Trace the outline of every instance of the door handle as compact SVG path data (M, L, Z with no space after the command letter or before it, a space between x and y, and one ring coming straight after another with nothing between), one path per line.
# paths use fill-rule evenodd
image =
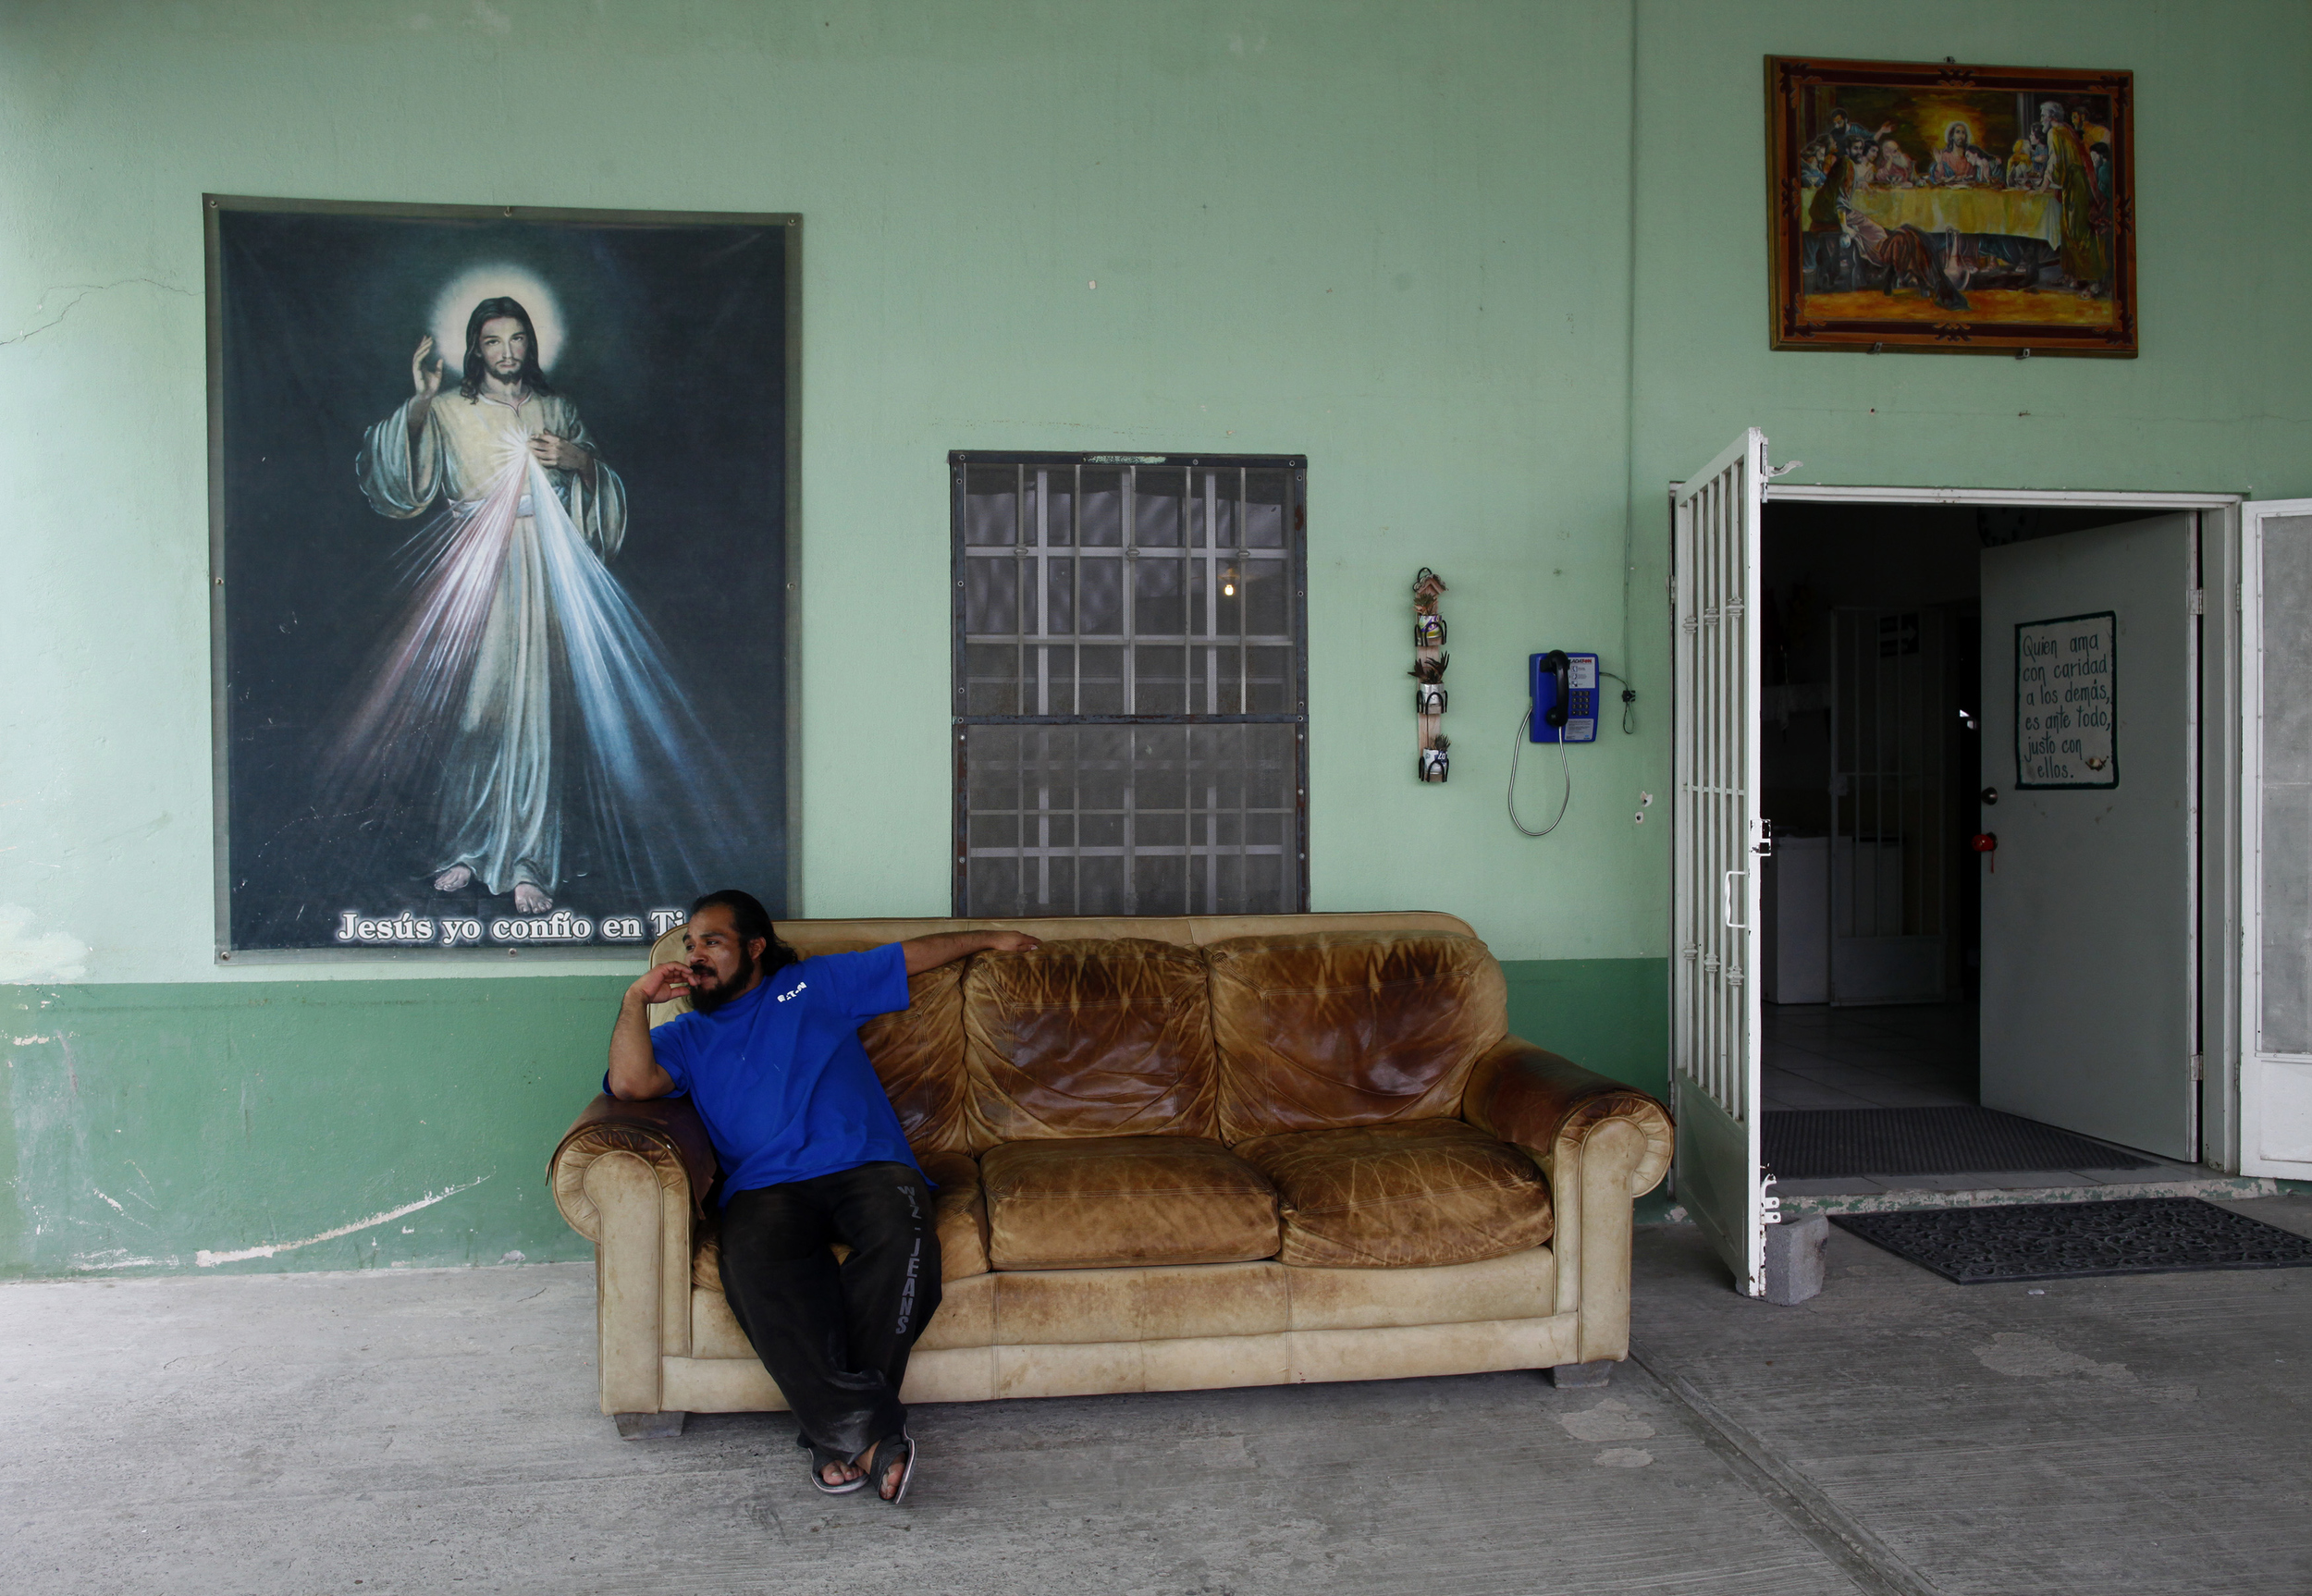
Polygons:
M1747 876L1748 872L1740 870L1726 871L1722 882L1722 922L1727 928L1747 931L1749 927L1746 924L1737 923L1732 916L1732 883L1734 879Z

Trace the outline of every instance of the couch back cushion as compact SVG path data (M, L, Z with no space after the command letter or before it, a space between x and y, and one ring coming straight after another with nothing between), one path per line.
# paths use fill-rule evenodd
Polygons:
M1199 950L1150 939L1053 940L1027 954L980 955L968 962L962 984L963 1059L974 1152L1008 1142L1064 1137L1136 1136L1211 1136L1217 1135L1216 1073L1204 961Z
M957 963L909 977L910 1008L901 1013L879 1016L860 1026L860 1038L898 1114L905 1138L918 1153L977 1151L970 1134L966 1087L961 1063L964 1043L962 977L965 966Z
M1506 1035L1506 988L1499 965L1475 937L1433 932L1313 932L1224 940L1206 948L1220 1078L1221 1137L1231 1145L1248 1138L1328 1127L1447 1117L1457 1114L1464 1084L1478 1057Z

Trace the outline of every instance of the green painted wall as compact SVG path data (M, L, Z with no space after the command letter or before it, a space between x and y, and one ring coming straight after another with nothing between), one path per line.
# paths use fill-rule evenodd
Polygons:
M2306 315L2295 289L2312 225L2296 157L2312 141L2312 12L2289 0L1953 3L1920 13L1822 3L1127 0L402 4L117 3L0 11L0 459L9 623L0 632L0 980L21 983L7 1034L0 1269L39 1271L292 1242L488 1177L398 1221L233 1269L552 1257L570 1249L536 1184L544 1152L586 1088L615 977L563 960L220 967L213 961L201 191L359 199L803 213L806 697L804 800L805 912L937 915L947 905L945 451L957 447L1300 451L1310 457L1311 859L1316 908L1437 907L1466 915L1511 965L1519 1029L1615 1074L1659 1080L1666 835L1630 821L1639 790L1666 791L1662 489L1757 422L1806 480L2312 492ZM1772 354L1765 348L1760 57L1772 51L2123 66L2138 72L2146 356L2131 362ZM1544 842L1518 838L1499 811L1527 651L1556 644L1621 653L1627 535L1642 734L1583 751L1567 825ZM1424 562L1453 582L1455 781L1413 783L1403 651L1404 585ZM400 364L396 350L345 350L346 362Z

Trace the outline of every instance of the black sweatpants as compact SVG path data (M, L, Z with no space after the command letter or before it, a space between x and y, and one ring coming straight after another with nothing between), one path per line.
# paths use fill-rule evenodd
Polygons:
M918 1170L900 1162L876 1162L814 1179L739 1192L730 1197L721 1213L720 1272L726 1298L741 1327L795 1415L803 1440L846 1459L902 1429L906 1413L898 1397L912 1346L941 1300L941 1266L929 1189ZM830 1249L836 1241L853 1249L839 1268Z

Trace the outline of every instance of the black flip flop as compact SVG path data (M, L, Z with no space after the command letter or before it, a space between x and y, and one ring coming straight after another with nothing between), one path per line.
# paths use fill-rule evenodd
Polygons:
M904 1502L912 1480L917 1460L917 1447L911 1435L904 1427L896 1435L885 1438L875 1446L873 1465L862 1478L875 1479L878 1497L895 1506ZM881 1479L889 1466L885 1448L894 1443L905 1447L905 1458L897 1490L888 1498L881 1498Z
M809 1451L811 1460L808 1467L808 1478L814 1488L821 1493L832 1496L848 1494L863 1489L868 1482L868 1475L863 1470L857 1477L841 1484L830 1484L823 1478L822 1471L830 1464L848 1465L851 1460L823 1449L803 1438L798 1438L798 1443Z

